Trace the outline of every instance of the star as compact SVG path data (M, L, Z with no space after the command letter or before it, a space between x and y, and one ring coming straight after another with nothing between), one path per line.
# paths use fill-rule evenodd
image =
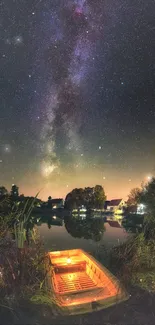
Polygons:
M11 41L8 37L5 41L6 44L10 45L11 43Z
M14 39L14 43L15 45L19 45L23 43L23 37L21 36L15 36Z

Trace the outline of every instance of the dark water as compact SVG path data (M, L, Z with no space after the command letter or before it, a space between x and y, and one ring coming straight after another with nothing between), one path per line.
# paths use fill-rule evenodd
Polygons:
M53 216L47 220L41 219L45 222L40 221L39 230L46 251L60 250L80 248L85 250L89 252L92 252L102 246L109 248L120 243L125 241L129 235L125 229L121 225L121 221L116 218L113 218L107 222L104 222L103 218L97 218L84 220L76 218L69 218L62 220L55 216L53 220Z

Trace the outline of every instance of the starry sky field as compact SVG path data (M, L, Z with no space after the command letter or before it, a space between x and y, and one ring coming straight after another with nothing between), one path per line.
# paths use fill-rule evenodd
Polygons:
M155 172L155 22L154 18L155 8L155 0L48 0L1 0L0 5L0 159L0 183L10 189L12 183L18 184L21 193L28 195L34 195L41 189L40 197L46 199L48 195L55 197L63 197L75 187L93 186L99 184L104 186L108 198L125 198L131 188L141 184L147 175Z

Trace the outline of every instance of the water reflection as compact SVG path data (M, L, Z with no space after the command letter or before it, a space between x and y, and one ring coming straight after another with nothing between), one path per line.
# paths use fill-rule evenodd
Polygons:
M69 216L64 218L65 227L68 233L73 237L77 238L90 239L95 241L96 242L100 241L103 237L103 235L105 231L104 221L103 218L93 218L86 216L88 217L82 216L84 215L77 216L73 215L75 216Z
M30 220L29 228L32 229L34 224L41 226L42 224L46 224L50 230L52 226L58 226L62 227L64 224L65 228L64 228L72 237L77 238L90 239L95 241L99 241L102 239L107 228L106 224L108 227L118 229L121 228L128 233L136 233L142 231L143 223L143 216L141 215L132 214L126 217L121 217L113 216L103 217L105 216L90 215L83 213L78 214L74 214L69 216L60 217L56 215L48 216L43 216Z
M121 220L115 220L112 218L109 220L104 217L94 215L80 216L81 215L75 216L65 217L65 216L60 219L56 214L54 219L52 216L37 218L37 223L40 235L43 241L45 250L48 251L54 250L71 249L81 248L89 252L93 252L104 246L111 247L125 241L128 236L127 232L121 226Z
M143 224L144 216L142 215L130 214L132 215L127 216L129 217L124 217L122 221L122 227L127 231L125 232L132 233L139 233L141 232L143 228Z
M63 226L63 220L57 216L43 216L41 217L36 219L35 225L36 223L39 227L40 226L43 224L47 224L47 225L50 230L52 226Z

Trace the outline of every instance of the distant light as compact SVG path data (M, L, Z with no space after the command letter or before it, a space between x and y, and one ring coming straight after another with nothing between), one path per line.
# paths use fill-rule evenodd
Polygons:
M152 180L152 176L150 174L147 178L148 181L151 181Z
M71 259L69 258L67 258L67 263L70 264L71 263Z
M53 219L56 219L56 216L53 216Z
M11 151L11 146L8 144L7 143L4 147L5 154L6 153L10 153Z
M140 204L140 207L143 208L146 206L144 204Z
M106 178L107 177L103 177L104 181Z
M103 149L101 148L103 147L99 146L99 150Z

